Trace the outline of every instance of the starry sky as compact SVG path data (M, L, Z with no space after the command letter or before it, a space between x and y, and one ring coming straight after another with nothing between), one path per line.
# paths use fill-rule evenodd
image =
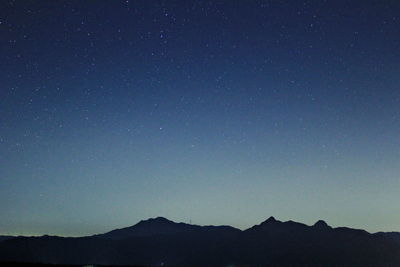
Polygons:
M272 215L281 220L294 220L309 224L324 218L331 226L346 226L375 231L400 231L400 2L387 0L251 1L176 1L131 0L125 1L4 1L0 6L0 234L29 235L51 234L69 236L89 235L131 225L149 217L164 216L172 220L198 224L227 224L243 229L259 223Z

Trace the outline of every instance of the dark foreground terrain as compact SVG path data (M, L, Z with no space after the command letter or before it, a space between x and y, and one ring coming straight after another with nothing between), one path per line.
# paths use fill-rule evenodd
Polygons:
M312 226L291 221L283 222L276 220L272 217L260 224L243 231L229 226L200 226L173 222L160 217L140 222L133 226L94 236L75 238L68 238L53 236L31 237L4 237L0 243L0 261L15 266L53 266L14 262L32 262L58 264L57 266L81 266L86 264L138 266L325 266L355 266L372 267L391 266L396 267L400 266L400 233L378 233L372 234L365 231L343 227L332 228L323 221L319 221Z
M87 264L89 265L73 265L59 264L39 263L35 263L15 262L1 262L0 260L0 266L19 267L111 267L114 265L93 265ZM146 267L144 266L130 265L128 266L117 266L120 267Z

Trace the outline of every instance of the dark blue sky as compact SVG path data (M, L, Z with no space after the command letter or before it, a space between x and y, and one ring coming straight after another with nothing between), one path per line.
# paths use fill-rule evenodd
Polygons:
M118 227L131 225L148 217L165 216L173 220L204 224L229 224L243 229L272 215L283 220L295 220L311 224L320 218L335 226L343 225L375 231L400 230L400 5L397 1L156 1L124 1L1 1L0 9L0 234L38 234L79 235L98 233Z

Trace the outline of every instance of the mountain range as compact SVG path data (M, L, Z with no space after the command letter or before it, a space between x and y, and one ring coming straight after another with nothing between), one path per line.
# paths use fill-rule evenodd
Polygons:
M332 228L325 222L321 220L310 226L292 221L283 222L271 217L260 224L245 230L240 230L230 226L201 226L183 223L177 223L161 217L141 221L132 226L96 235L76 238L52 236L30 237L22 237L0 236L0 262L34 262L58 264L92 264L115 265L158 266L364 266L381 266L396 267L400 266L400 233L394 232L385 233L381 232L372 234L366 231L344 227Z

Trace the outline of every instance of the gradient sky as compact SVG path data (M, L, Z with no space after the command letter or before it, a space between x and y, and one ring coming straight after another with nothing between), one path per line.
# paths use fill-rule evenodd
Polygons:
M104 232L119 227L129 226L149 217L164 216L172 220L202 224L227 224L243 229L260 222L272 215L281 220L293 220L311 224L322 218L331 225L363 228L369 231L400 231L400 1L345 1L340 0L312 1L134 1L22 1L0 1L0 234L40 235L45 234L77 236Z

